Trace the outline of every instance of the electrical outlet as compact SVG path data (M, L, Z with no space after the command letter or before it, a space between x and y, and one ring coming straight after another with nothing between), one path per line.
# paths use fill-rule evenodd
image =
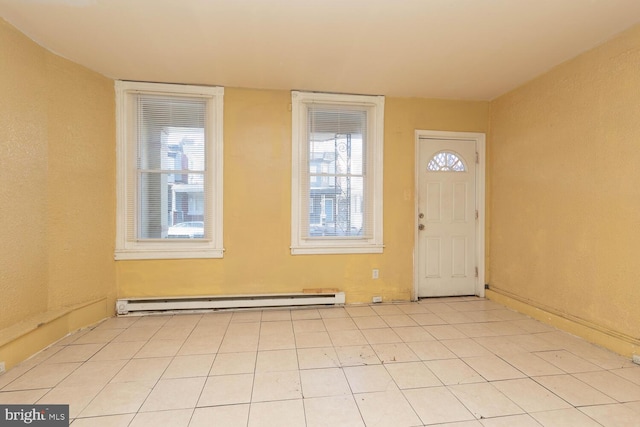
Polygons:
M4 373L6 369L5 364L5 362L0 362L0 374Z
M375 303L381 303L382 301L382 297L380 296L375 296L372 298L372 302Z
M379 277L379 270L377 269L373 269L372 272L372 278L374 279L378 279Z
M636 354L635 353L632 357L633 364L634 363L640 365L640 355Z

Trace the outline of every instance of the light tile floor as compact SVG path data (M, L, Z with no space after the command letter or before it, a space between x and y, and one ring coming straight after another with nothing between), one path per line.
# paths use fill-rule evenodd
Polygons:
M640 426L640 365L484 299L467 297L426 300L414 303L315 308L232 311L198 314L113 318L73 334L0 376L0 403L69 403L73 427L109 427L295 426L394 426L448 425L453 426Z

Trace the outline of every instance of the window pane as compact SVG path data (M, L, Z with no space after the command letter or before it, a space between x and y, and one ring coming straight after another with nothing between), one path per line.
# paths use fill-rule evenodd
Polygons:
M204 139L206 100L185 98L170 98L145 95L139 97L138 122L138 168L145 170L155 170L164 169L175 170L186 169L203 171L205 167L204 160ZM188 158L189 162L183 161L180 157L176 160L175 153L181 153Z
M138 112L138 216L137 235L138 239L192 238L205 238L205 209L205 125L206 99L152 96L145 95L138 98L139 107ZM200 173L188 173L193 170Z
M141 172L139 176L138 201L139 210L138 227L138 239L190 238L205 238L205 196L203 184L204 178L203 173L175 174L168 172ZM180 177L181 181L176 182L176 176Z
M362 236L365 214L363 210L365 161L364 152L364 137L363 130L365 126L366 113L362 111L321 111L310 109L309 143L308 148L309 192L310 204L307 237L343 237ZM338 130L352 130L354 133L339 133ZM337 132L329 133L332 126Z
M162 167L163 170L180 170L205 171L205 147L204 128L194 128L166 127L162 133L162 147L166 152L166 157L163 157L164 161Z

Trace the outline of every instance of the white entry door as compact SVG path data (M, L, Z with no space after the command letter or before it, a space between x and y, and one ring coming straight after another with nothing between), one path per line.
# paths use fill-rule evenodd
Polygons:
M417 232L416 247L416 278L419 297L478 295L478 274L477 231L479 215L477 200L477 140L453 139L421 136L417 134L417 159L416 172L418 217L416 221Z

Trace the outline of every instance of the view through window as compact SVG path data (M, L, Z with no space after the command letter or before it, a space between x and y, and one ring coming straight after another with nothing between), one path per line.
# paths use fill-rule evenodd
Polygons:
M365 175L363 152L363 133L334 134L310 131L309 136L309 191L310 202L308 232L309 237L330 236L357 236L362 235L364 221L362 201L363 201ZM363 113L361 118L364 123L365 118Z
M138 239L190 238L205 238L205 194L204 190L205 178L205 124L206 100L168 98L140 95L139 101L138 156Z

